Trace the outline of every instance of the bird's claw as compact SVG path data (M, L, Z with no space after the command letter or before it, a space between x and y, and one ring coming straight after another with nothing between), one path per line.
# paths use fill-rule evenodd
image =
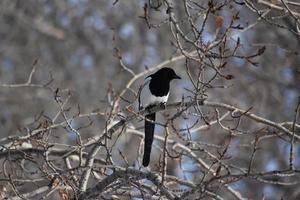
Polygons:
M166 102L162 102L161 101L160 106L162 109L166 109Z
M156 106L154 105L150 105L145 108L145 109L148 113L152 111L150 110L154 109L152 108Z

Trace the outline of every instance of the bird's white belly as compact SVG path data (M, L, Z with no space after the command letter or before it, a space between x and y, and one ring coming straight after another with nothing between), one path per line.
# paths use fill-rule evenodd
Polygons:
M153 104L166 103L168 99L169 93L165 96L159 97L157 97L153 95L150 96L149 104L147 105Z
M162 103L166 103L168 99L169 93L165 96L160 96L162 97L156 96L151 94L149 87L150 80L147 80L144 85L140 95L141 106L145 108L146 107L150 105L153 105Z

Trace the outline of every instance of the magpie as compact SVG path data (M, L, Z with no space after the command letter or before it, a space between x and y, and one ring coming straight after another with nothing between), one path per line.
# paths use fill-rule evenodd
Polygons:
M170 82L174 79L182 79L175 72L172 68L165 67L150 75L146 77L143 85L141 88L139 97L138 102L139 100L139 110L146 109L150 109L154 106L160 104L165 105L168 99L170 91ZM145 115L145 130L144 145L143 166L147 167L149 165L150 159L151 150L153 139L155 126L154 122L156 117L154 113L149 114Z

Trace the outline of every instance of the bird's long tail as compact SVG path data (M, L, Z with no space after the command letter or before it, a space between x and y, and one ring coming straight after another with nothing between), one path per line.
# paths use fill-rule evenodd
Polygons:
M149 120L145 120L145 130L144 147L143 164L143 166L147 167L149 165L151 152L152 145L154 134L155 125L153 122L147 121L150 120L155 121L155 117L156 117L155 113L152 113L145 116L145 118Z

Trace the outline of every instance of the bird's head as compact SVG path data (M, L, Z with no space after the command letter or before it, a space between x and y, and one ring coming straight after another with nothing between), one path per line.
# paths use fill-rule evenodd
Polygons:
M181 77L177 75L173 69L171 68L166 67L162 68L153 74L149 76L152 78L155 78L161 80L166 80L170 81L174 79L181 79Z

